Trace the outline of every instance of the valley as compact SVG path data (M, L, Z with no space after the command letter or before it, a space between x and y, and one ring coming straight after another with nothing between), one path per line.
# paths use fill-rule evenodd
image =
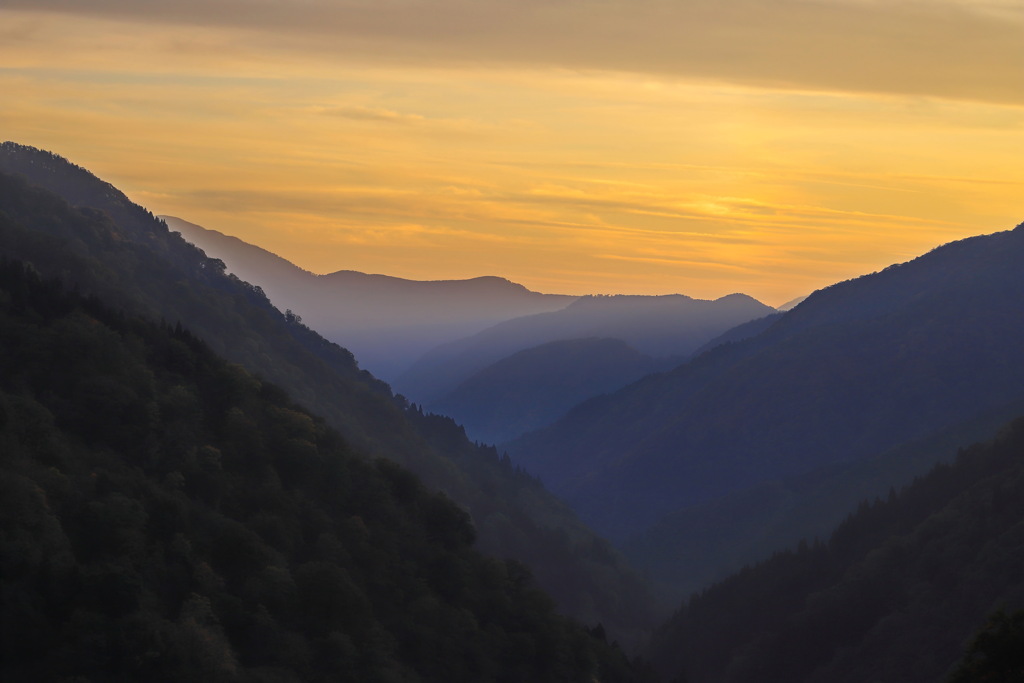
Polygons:
M264 249L180 218L155 216L111 185L53 152L6 141L0 147L0 460L5 680L289 680L642 681L935 681L954 676L973 633L1024 606L1023 461L1024 450L1024 226L958 240L885 269L833 284L778 310L740 292L708 300L675 295L566 295L535 292L499 276L423 281L350 271L315 275Z

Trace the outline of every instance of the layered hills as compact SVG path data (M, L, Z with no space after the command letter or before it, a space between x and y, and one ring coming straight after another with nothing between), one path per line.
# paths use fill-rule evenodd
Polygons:
M473 445L455 422L411 407L358 365L350 352L321 337L295 318L273 307L261 289L225 272L224 262L206 256L112 186L58 156L13 143L0 144L0 199L0 256L24 261L43 277L53 277L128 314L185 326L217 353L262 379L282 386L298 404L324 417L356 454L368 459L383 457L413 470L431 490L441 490L471 514L481 550L528 564L560 609L591 625L600 622L614 637L635 642L652 621L651 603L642 584L613 549L583 525L568 508L491 448Z
M953 242L907 263L820 290L754 336L718 346L668 373L650 376L611 395L585 402L551 427L528 435L509 447L517 461L538 474L601 531L619 539L644 530L666 514L755 485L870 456L974 418L1004 409L1023 397L1024 364L1019 363L1024 334L1024 226L1015 230Z
M175 217L162 216L167 225L210 256L222 260L229 271L245 281L258 285L280 310L290 309L320 334L353 352L362 366L390 383L424 354L435 347L478 332L510 318L557 310L570 304L578 297L537 293L502 278L491 276L462 280L418 281L347 270L316 276L259 247Z
M516 352L555 341L596 337L618 339L640 352L673 364L681 362L702 345L737 325L774 313L774 309L742 294L732 294L713 301L696 299L678 294L657 296L614 295L581 297L561 310L516 318L496 325L469 337L440 346L426 354L395 382L399 390L430 404L485 367Z
M225 263L227 271L257 286L281 309L291 311L320 334L352 351L360 363L411 400L464 424L473 439L498 444L550 423L579 401L619 388L649 373L675 366L700 347L735 326L776 312L745 295L731 295L712 302L681 296L567 296L536 293L499 277L481 277L468 280L417 281L345 270L318 276L252 244L171 216L163 217L169 228ZM616 359L591 339L615 340L626 352ZM566 362L559 377L544 376L559 353ZM588 378L572 379L585 370Z
M236 681L641 680L622 653L593 632L556 614L551 600L533 586L527 569L517 562L486 558L471 548L475 533L469 514L442 495L428 492L409 471L385 459L372 463L355 453L340 434L290 401L282 390L219 358L185 328L147 321L40 278L33 264L0 260L0 551L0 673L5 681L55 680Z

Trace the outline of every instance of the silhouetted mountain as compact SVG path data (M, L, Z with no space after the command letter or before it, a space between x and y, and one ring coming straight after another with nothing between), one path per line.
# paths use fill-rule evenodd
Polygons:
M467 378L491 364L516 352L553 341L595 337L619 339L641 352L657 358L676 358L680 362L704 343L741 323L773 313L773 309L745 295L733 294L714 301L697 300L681 295L653 296L585 296L559 311L526 316L501 323L470 337L438 347L425 355L395 382L396 389L427 404L446 394Z
M635 642L649 622L651 602L643 586L609 545L582 525L568 508L492 449L469 443L462 429L449 419L426 414L392 395L388 387L357 366L351 354L274 308L260 289L225 273L224 263L208 257L106 183L55 155L12 143L0 144L0 171L14 171L77 199L79 208L22 178L0 173L0 256L25 261L44 277L55 277L84 294L94 295L131 314L184 324L220 354L262 378L283 386L299 404L325 417L357 454L367 457L386 457L415 471L432 490L442 490L471 513L481 550L526 563L564 611L590 624L600 622L617 638Z
M620 340L591 338L552 342L518 352L491 365L462 382L454 391L430 405L431 410L450 416L464 425L470 438L488 443L501 444L526 432L550 424L572 407L587 398L617 389L651 372L666 368L653 358L637 351Z
M355 454L339 434L291 402L280 389L219 358L186 329L148 322L39 278L34 266L0 259L0 573L0 676L6 681L275 681L642 680L622 654L593 632L558 615L520 563L485 558L470 547L476 534L468 514L443 495L428 493L410 472L386 460L371 463Z
M516 460L538 475L599 530L620 539L645 528L667 513L757 484L872 455L1001 408L1024 396L1024 314L1024 226L1014 230L948 244L912 261L816 292L756 337L717 347L667 374L650 376L616 393L582 404L553 426L522 438L509 448Z
M510 318L564 308L578 297L535 293L500 277L482 277L465 280L419 281L347 271L321 275L312 274L267 251L234 238L170 216L164 216L167 225L212 257L224 260L228 270L243 280L260 286L280 310L290 309L302 317L303 321L322 335L352 351L362 366L381 378L391 381L423 354L437 346L475 333Z
M994 442L963 450L952 465L942 465L885 501L866 502L834 531L827 543L801 543L795 551L784 551L693 596L659 632L652 650L653 660L664 674L706 683L788 681L807 683L861 683L865 681L935 682L948 676L969 638L993 610L1024 608L1024 574L1021 561L1024 544L1024 417L1009 425ZM1003 639L1018 656L1021 634ZM1007 678L960 678L956 680L1020 680L1020 669Z

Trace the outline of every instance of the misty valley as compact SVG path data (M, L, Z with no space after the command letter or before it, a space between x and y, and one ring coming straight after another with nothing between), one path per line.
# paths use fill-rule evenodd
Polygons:
M154 215L113 186L54 152L5 141L0 150L0 672L3 681L527 681L741 683L1024 681L1024 224L949 243L882 270L833 284L776 309L740 292L710 300L674 295L567 295L536 292L499 276L423 281L345 270L319 276L253 244L179 217Z

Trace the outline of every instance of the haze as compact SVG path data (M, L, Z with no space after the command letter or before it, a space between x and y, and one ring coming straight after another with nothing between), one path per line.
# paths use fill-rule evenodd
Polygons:
M1017 0L951 0L876 2L870 0L510 2L502 1L277 2L248 0L160 3L118 1L7 0L0 11L0 137L57 151L116 185L155 213L176 215L257 244L317 273L349 269L423 280L499 275L541 292L682 294L709 299L740 290L774 306L822 286L905 260L944 242L1019 223L1024 174L1024 11Z

